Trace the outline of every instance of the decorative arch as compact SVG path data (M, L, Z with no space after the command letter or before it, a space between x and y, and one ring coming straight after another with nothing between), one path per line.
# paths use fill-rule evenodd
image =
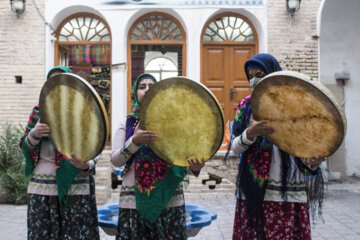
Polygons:
M183 27L177 19L167 13L159 12L150 12L138 18L131 26L128 33L127 59L128 65L128 85L127 89L128 93L128 112L131 108L131 88L138 75L144 71L144 60L146 51L159 51L163 53L168 52L177 52L178 63L177 66L179 75L186 75L186 35Z
M257 40L258 38L256 30L250 21L244 16L231 12L227 12L215 16L206 23L202 31L202 42L214 42L237 43L235 44L244 43L248 43L253 42L257 44Z

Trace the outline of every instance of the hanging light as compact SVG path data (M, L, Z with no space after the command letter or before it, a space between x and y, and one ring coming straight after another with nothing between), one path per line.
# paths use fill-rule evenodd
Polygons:
M11 9L15 14L16 12L17 17L19 17L25 10L25 1L27 0L10 0L11 8Z
M300 9L300 6L301 0L286 0L286 6L287 10L291 16L292 18L294 15L294 13Z

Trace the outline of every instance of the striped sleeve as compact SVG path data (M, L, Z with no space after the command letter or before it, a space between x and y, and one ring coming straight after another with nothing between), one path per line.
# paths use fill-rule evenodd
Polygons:
M137 152L140 147L140 146L135 145L132 141L132 137L130 137L125 143L125 123L122 123L116 133L115 136L113 144L113 148L111 156L111 160L114 166L119 167L125 165L128 160L130 159L133 154Z
M248 129L245 129L245 131L233 140L232 147L231 147L233 152L238 155L239 155L246 151L256 140L256 138L252 140L250 140L248 139L246 131Z

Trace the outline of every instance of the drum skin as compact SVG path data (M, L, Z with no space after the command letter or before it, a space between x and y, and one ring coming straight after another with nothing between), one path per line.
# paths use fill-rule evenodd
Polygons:
M303 158L311 158L318 154L324 157L328 156L335 152L341 144L345 136L346 130L346 119L341 107L332 93L321 83L313 80L306 75L300 73L289 71L283 71L270 74L263 78L255 88L251 98L252 111L254 119L258 120L270 120L269 125L275 128L275 132L267 137L270 141L281 149L293 155Z
M40 121L47 124L50 128L50 139L53 143L58 151L67 157L71 159L71 153L75 154L85 161L92 159L101 153L109 137L109 124L107 114L103 103L96 91L86 80L74 74L66 73L62 73L51 78L45 83L41 91L39 100L40 116Z
M222 110L216 98L206 87L201 84L186 78L180 77L175 77L163 80L152 86L147 92L142 101L139 115L141 128L155 132L158 136L156 141L149 145L155 153L165 161L178 166L188 166L187 159L202 159L207 160L215 154L221 145L224 135L224 123Z

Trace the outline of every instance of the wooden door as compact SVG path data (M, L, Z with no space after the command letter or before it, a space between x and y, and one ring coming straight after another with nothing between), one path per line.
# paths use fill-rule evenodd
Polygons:
M244 69L245 62L255 54L255 46L253 45L236 46L228 45L203 45L202 64L202 78L201 82L211 90L218 100L223 110L225 122L234 120L234 115L237 105L242 98L251 93Z

